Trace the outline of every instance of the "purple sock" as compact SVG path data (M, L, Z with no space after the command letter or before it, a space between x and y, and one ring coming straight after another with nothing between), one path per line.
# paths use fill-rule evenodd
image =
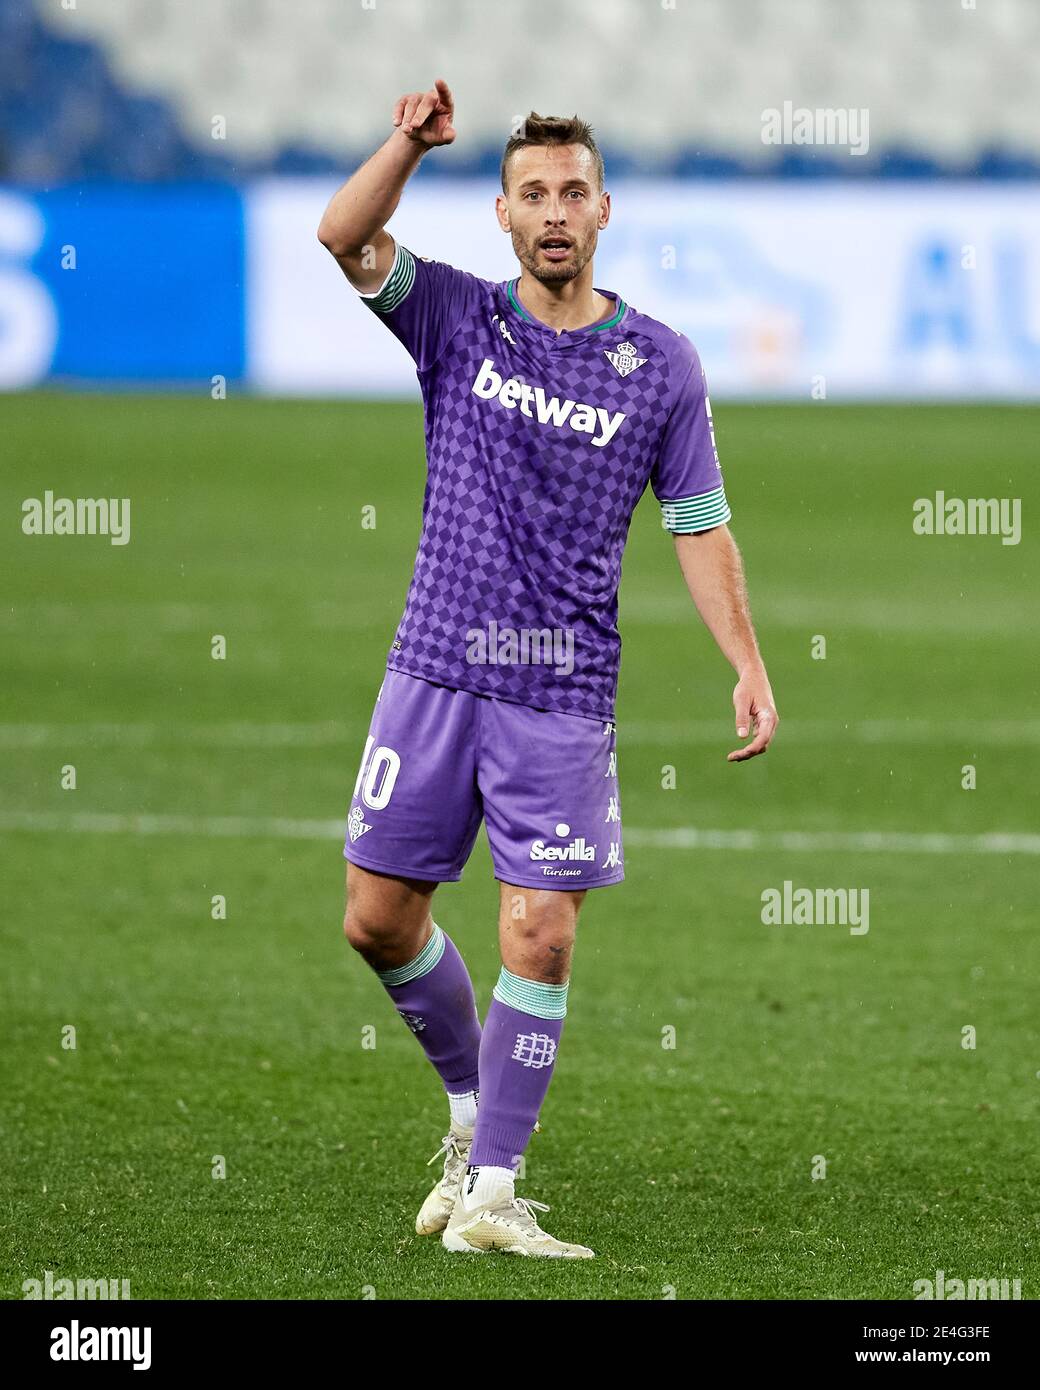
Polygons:
M479 1055L480 1101L469 1166L490 1165L516 1170L529 1141L551 1079L566 1012L567 985L549 985L517 977L503 967L484 1026Z
M439 1074L449 1094L457 1095L478 1090L478 1059L481 1042L481 1032L472 985L465 964L450 938L435 923L432 935L417 957L405 965L391 970L377 973L398 1012L416 1037Z

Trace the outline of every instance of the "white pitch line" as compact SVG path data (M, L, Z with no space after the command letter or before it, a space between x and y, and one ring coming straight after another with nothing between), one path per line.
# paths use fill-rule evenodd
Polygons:
M759 623L797 632L839 634L860 631L929 638L971 635L1015 640L1028 613L1022 591L1009 588L992 599L964 600L951 608L925 592L918 598L904 592L888 597L828 597L822 592L756 595L755 610ZM214 604L155 602L141 604L76 597L75 602L26 601L0 609L0 632L12 635L50 633L63 636L76 632L125 635L145 627L150 632L194 635L207 645L213 630ZM306 604L298 613L298 622L321 631L356 635L359 630L371 631L387 643L401 616L398 602L387 598L375 605L370 594ZM622 590L620 597L620 629L667 626L692 645L700 639L696 611L680 582L666 592L641 586ZM220 601L221 631L257 633L271 628L269 617L255 604Z
M624 838L627 844L657 848L746 850L775 849L793 852L814 851L946 854L1040 854L1040 834L997 832L973 835L932 832L923 833L882 831L833 832L829 831L793 831L715 830L681 827L669 830L624 829Z
M184 836L200 838L238 837L244 838L321 840L344 839L346 821L273 817L229 816L201 816L174 813L170 814L79 813L0 811L0 831L40 831L49 833L104 834L135 836Z
M197 746L211 749L339 747L360 758L368 723L360 721L272 722L243 721L205 724L172 724L156 722L58 724L0 723L0 749L102 747L124 748ZM850 720L786 718L778 736L783 744L821 745L838 740L870 745L958 744L967 749L982 746L1023 746L1040 744L1040 720L970 720L882 719ZM617 725L620 751L627 745L670 745L699 744L729 746L735 737L729 722L691 718L662 721L623 721Z
M199 746L209 748L336 746L359 740L363 746L367 724L346 725L335 721L313 722L258 722L243 721L192 725L136 722L126 723L89 722L81 724L0 724L0 748L66 747L93 746L136 748L155 746Z
M657 849L809 852L816 851L884 853L1040 855L1040 834L996 832L975 835L886 831L847 832L727 830L686 827L659 829L632 827L623 830L627 845ZM279 817L231 816L198 816L183 814L62 813L58 812L0 811L0 831L24 831L63 834L105 834L135 836L237 837L255 839L343 840L345 825L344 821Z

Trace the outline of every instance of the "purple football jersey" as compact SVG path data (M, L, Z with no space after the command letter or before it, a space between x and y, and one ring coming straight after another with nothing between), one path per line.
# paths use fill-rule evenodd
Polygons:
M388 667L426 680L536 708L613 721L620 655L616 602L623 552L634 510L649 481L662 509L662 526L679 534L705 530L730 519L716 451L705 379L696 350L686 337L601 289L617 308L604 322L560 333L532 318L518 302L515 281L495 283L413 254L398 242L392 268L380 291L360 297L389 327L415 360L424 403L427 474L421 537L406 606L389 654Z

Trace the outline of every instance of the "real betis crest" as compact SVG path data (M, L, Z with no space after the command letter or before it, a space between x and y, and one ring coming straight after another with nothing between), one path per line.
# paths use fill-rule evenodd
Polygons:
M616 346L616 351L605 350L605 354L621 377L625 377L648 360L637 356L635 346L630 342L626 341Z

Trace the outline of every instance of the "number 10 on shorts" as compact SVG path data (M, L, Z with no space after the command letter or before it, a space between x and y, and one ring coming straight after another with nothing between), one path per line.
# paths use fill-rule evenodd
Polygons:
M369 734L353 793L355 799L360 795L365 805L373 810L382 809L389 803L400 769L401 763L399 755L391 748L381 745L373 750L374 736Z

